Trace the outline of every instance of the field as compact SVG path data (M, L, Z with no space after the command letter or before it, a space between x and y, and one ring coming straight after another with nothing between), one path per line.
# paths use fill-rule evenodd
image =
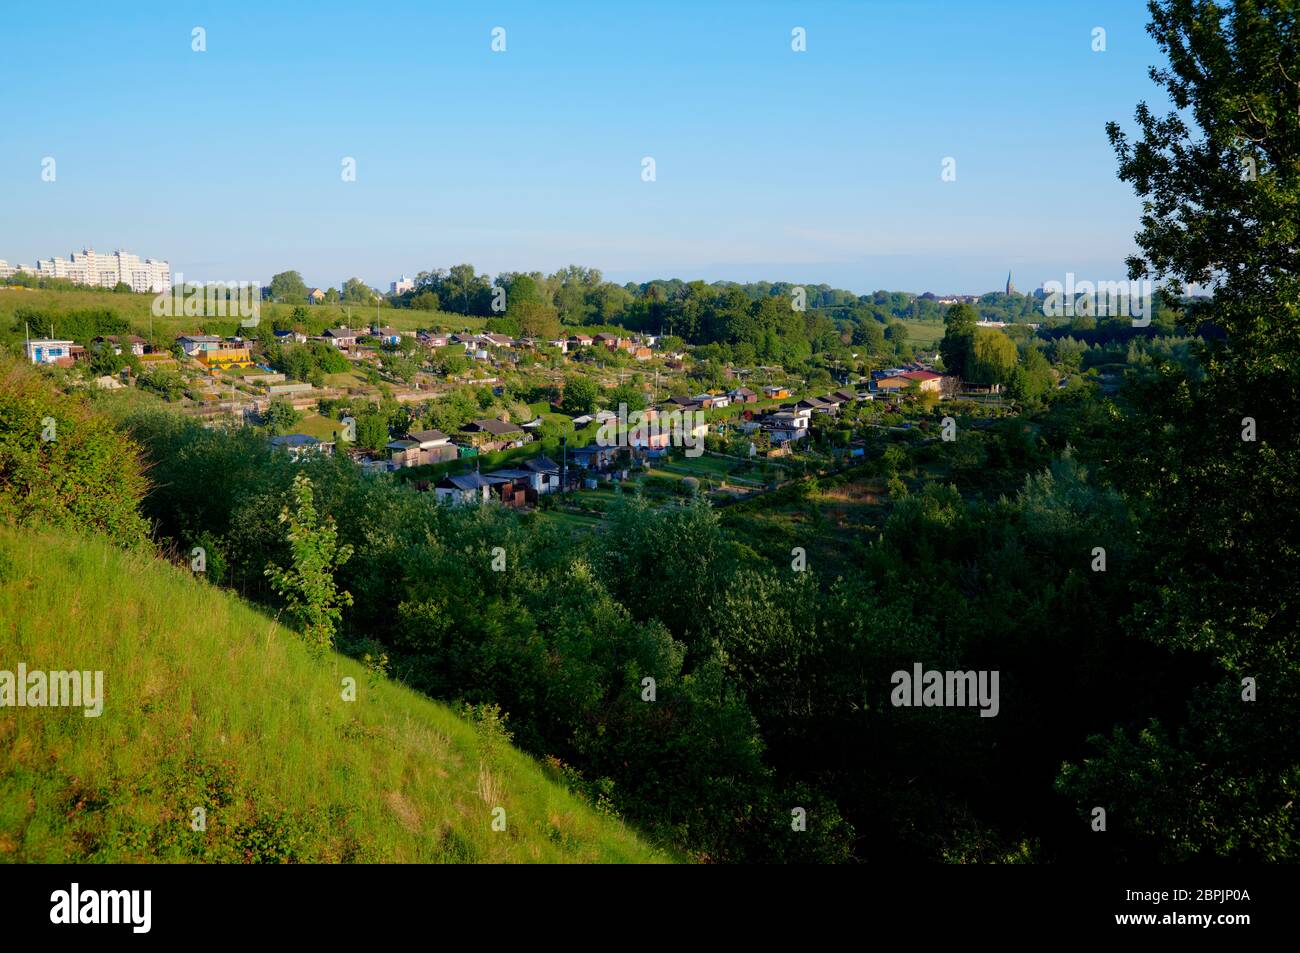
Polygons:
M336 653L315 659L295 636L246 603L149 554L125 554L106 543L0 530L0 617L8 667L24 662L29 672L80 669L103 672L102 715L87 718L77 707L9 707L0 715L0 861L37 862L640 862L669 860L616 820L590 809L539 765L492 732ZM505 831L492 830L495 808L504 808ZM353 679L355 701L343 697Z
M901 322L907 327L908 335L908 342L912 344L914 348L923 348L929 350L937 347L939 341L943 338L945 329L944 323L940 321L921 321L908 319Z
M91 309L107 309L127 320L135 333L152 340L169 341L181 334L202 331L219 334L236 334L240 324L239 317L218 317L154 316L151 309L155 296L147 294L120 294L97 289L73 290L33 290L22 288L0 288L0 333L7 339L13 339L13 324L19 307L43 313ZM407 309L334 304L305 305L310 333L318 333L326 327L345 325L356 328L376 322L402 330L426 328L453 331L482 328L486 320L480 317ZM295 306L262 302L259 319L268 324L278 318L289 319ZM19 325L17 333L21 339L22 329Z

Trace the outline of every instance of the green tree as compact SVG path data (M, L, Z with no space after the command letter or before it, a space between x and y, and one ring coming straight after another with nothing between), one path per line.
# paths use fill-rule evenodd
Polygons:
M972 352L975 332L977 327L978 313L974 307L968 304L955 304L950 306L945 316L945 333L939 348L944 367L950 373L955 374L964 379L968 379L970 371L967 365Z
M526 300L518 302L511 300L507 316L517 322L520 336L549 340L559 337L561 333L561 325L558 313L554 308L537 300Z
M1017 352L1014 342L997 328L976 328L967 365L967 377L974 382L984 384L1008 383L1017 364Z
M588 377L571 377L565 383L561 407L561 411L572 416L590 414L595 411L599 392L597 384Z
M1300 660L1294 645L1300 622L1293 593L1300 569L1296 514L1300 512L1300 424L1294 411L1300 392L1300 260L1295 253L1300 227L1300 44L1294 3L1239 2L1226 6L1202 0L1155 0L1149 30L1170 62L1151 74L1167 90L1177 111L1159 117L1143 102L1136 109L1140 138L1132 142L1115 122L1107 126L1122 180L1132 183L1144 208L1129 276L1164 281L1173 294L1188 284L1212 282L1213 298L1183 315L1188 322L1212 321L1217 331L1195 350L1198 368L1167 361L1139 379L1129 400L1135 410L1115 433L1116 476L1147 516L1143 532L1153 565L1136 592L1130 630L1173 652L1197 655L1215 666L1205 682L1191 685L1183 714L1155 717L1138 733L1121 727L1093 739L1099 755L1063 770L1058 784L1084 814L1089 805L1123 803L1108 838L1162 860L1205 857L1294 861L1300 854L1300 818L1293 806L1300 790ZM1247 677L1259 687L1256 701L1245 701Z
M503 276L499 281L506 290L507 296L507 311L525 303L544 304L542 294L534 277L527 274L516 274L508 276Z
M127 366L128 362L126 355L117 353L111 346L103 345L93 350L91 354L90 363L91 372L96 376L115 375L123 368Z
M440 310L440 301L437 294L429 291L422 291L412 297L410 301L410 307L414 309L428 311L436 311Z
M884 328L873 319L868 319L855 325L852 334L852 344L865 348L866 352L871 355L880 354L884 348Z
M465 263L453 266L435 289L444 308L463 314L489 314L490 298L490 286L486 276L477 274L473 265Z
M1037 404L1049 393L1054 379L1050 365L1040 349L1030 346L1024 349L1022 360L1009 377L1009 394L1015 400L1029 404Z
M358 446L376 452L384 449L390 438L387 420L383 414L376 412L368 412L360 415L357 420L356 431Z
M374 302L376 296L374 290L367 285L359 278L351 277L344 282L342 290L342 301L349 303L370 304Z
M294 409L290 401L284 398L277 398L270 402L267 414L267 422L272 432L277 435L292 433L303 416Z
M284 303L290 302L297 303L304 301L309 292L299 272L295 271L286 271L273 276L270 286L271 297L273 301Z
M647 399L644 391L630 384L623 384L611 390L609 397L609 405L613 408L617 408L620 404L626 405L629 413L642 410L647 406Z
M285 602L285 612L290 622L303 636L308 645L321 653L333 647L334 638L342 618L341 607L353 605L352 594L337 587L334 574L352 556L352 546L338 542L336 525L332 517L319 518L314 503L314 488L306 473L299 472L294 477L291 494L294 505L292 512L287 504L280 513L279 522L287 527L286 538L291 554L288 569L270 561L264 571L272 587Z
M896 350L900 350L907 344L908 338L908 330L906 325L900 321L893 321L888 324L884 330L884 337L893 344Z
M440 373L447 377L455 377L464 371L469 366L470 360L458 346L452 346L441 350L435 358L434 363Z
M399 353L395 353L384 357L384 369L404 383L408 383L413 379L419 368L415 361Z

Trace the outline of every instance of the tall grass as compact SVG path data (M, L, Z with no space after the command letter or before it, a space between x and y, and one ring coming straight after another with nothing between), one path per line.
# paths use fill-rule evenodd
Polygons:
M642 862L668 859L619 823L579 801L545 768L441 705L368 672L359 664L338 654L315 660L290 631L235 597L147 554L127 554L102 541L0 528L0 670L103 670L105 699L102 716L88 719L80 709L0 707L0 860L12 862L270 861L515 862ZM492 830L493 808L506 810L506 830ZM343 700L344 678L355 679L355 701ZM195 807L205 810L206 830L194 831Z

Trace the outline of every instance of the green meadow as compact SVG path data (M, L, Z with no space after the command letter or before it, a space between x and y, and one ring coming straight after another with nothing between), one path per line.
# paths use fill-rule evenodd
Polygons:
M916 348L932 349L937 347L945 332L945 324L941 321L924 321L909 319L901 321L907 328L908 342Z
M0 287L0 335L12 340L15 330L13 326L21 308L54 315L83 310L108 310L129 322L134 333L153 340L166 341L185 333L235 334L241 324L238 317L168 315L156 316L151 312L155 295L122 293L93 289L59 290ZM485 318L444 312L344 304L304 305L308 333L319 333L328 327L347 326L355 328L368 327L376 321L399 330L435 329L447 331L483 328ZM260 321L268 324L278 319L290 320L296 305L261 302ZM20 325L15 331L21 340L22 330Z

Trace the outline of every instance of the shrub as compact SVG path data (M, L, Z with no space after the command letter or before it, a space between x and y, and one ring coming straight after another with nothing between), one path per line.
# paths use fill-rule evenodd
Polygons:
M134 546L147 542L149 526L137 509L147 487L137 444L79 399L60 394L40 374L14 361L0 359L0 521L103 533L119 545Z

